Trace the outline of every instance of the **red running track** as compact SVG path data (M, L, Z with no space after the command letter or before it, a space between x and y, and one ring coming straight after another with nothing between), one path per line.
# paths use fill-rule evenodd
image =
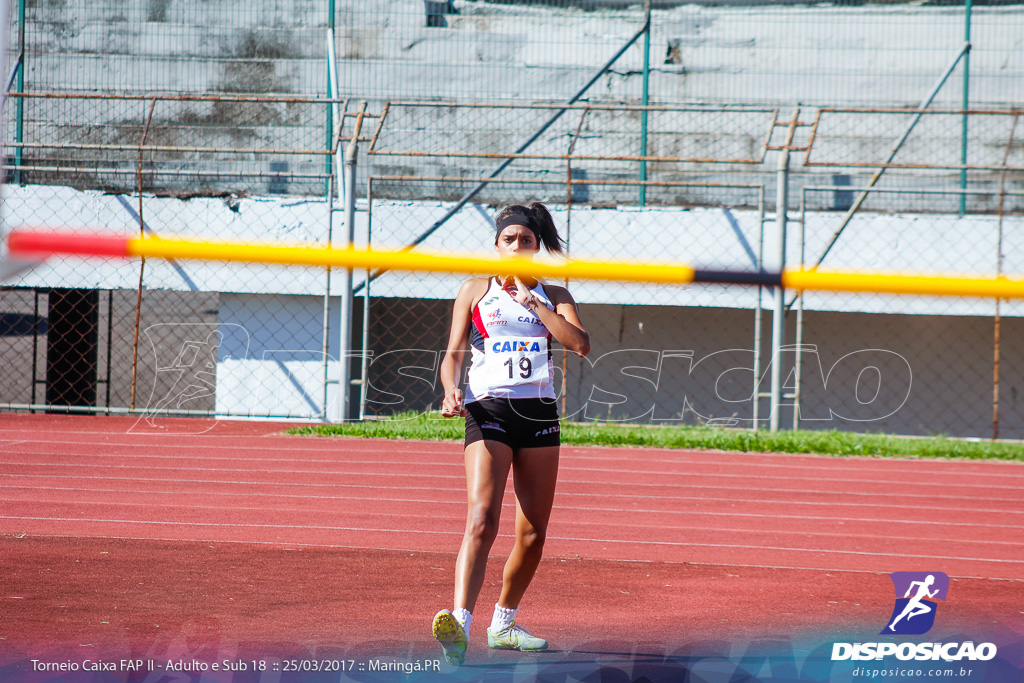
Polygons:
M366 647L396 651L429 647L429 616L450 603L452 568L464 525L465 483L460 444L284 436L280 424L162 419L156 427L130 418L4 415L0 415L0 550L7 566L0 579L0 648L15 653L75 650L82 643L120 653L193 644L258 651ZM866 628L877 635L892 606L891 571L943 571L954 580L941 622L954 631L978 621L1024 631L1020 602L1024 578L1024 468L1019 463L855 458L564 446L554 513L543 562L520 615L529 626L573 647L622 636L613 616L629 614L636 647L673 647L710 638L752 638ZM497 597L501 559L511 547L512 493L509 484L502 525L480 606Z

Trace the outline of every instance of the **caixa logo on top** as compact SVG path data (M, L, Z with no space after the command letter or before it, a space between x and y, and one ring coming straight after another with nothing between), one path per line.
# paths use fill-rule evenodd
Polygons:
M895 604L886 625L879 635L921 635L931 630L934 625L940 601L946 601L949 584L949 577L943 572L895 572L890 575L895 591ZM959 642L876 642L834 643L831 660L880 660L893 655L899 660L934 661L985 661L993 659L997 653L997 648L993 643Z

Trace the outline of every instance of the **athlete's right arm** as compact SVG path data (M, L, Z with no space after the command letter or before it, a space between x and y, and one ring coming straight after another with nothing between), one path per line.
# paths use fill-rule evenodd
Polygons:
M444 392L441 411L444 417L465 416L466 412L462 402L462 391L459 386L459 376L462 367L469 334L473 307L482 295L486 286L486 280L470 279L463 284L454 303L449 340L444 358L440 367L440 378Z

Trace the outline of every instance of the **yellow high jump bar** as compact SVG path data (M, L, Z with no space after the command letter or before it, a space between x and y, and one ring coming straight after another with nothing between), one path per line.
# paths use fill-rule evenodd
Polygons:
M342 268L474 274L502 273L554 279L575 279L672 284L708 283L777 286L799 291L810 290L998 298L1024 298L1024 279L1001 276L986 276L785 269L781 272L769 272L699 269L683 264L616 261L498 261L492 257L354 248L332 249L317 245L256 245L238 242L207 241L15 230L8 237L9 258L41 261L50 256L132 257L282 264Z

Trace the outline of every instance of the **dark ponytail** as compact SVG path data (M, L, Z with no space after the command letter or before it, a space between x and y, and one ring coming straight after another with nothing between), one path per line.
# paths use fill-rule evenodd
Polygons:
M563 254L566 243L559 235L553 220L547 208L541 202L533 202L529 206L517 205L509 205L502 209L495 218L496 229L495 242L503 229L509 225L521 225L530 229L535 233L539 243L543 245L548 252Z

